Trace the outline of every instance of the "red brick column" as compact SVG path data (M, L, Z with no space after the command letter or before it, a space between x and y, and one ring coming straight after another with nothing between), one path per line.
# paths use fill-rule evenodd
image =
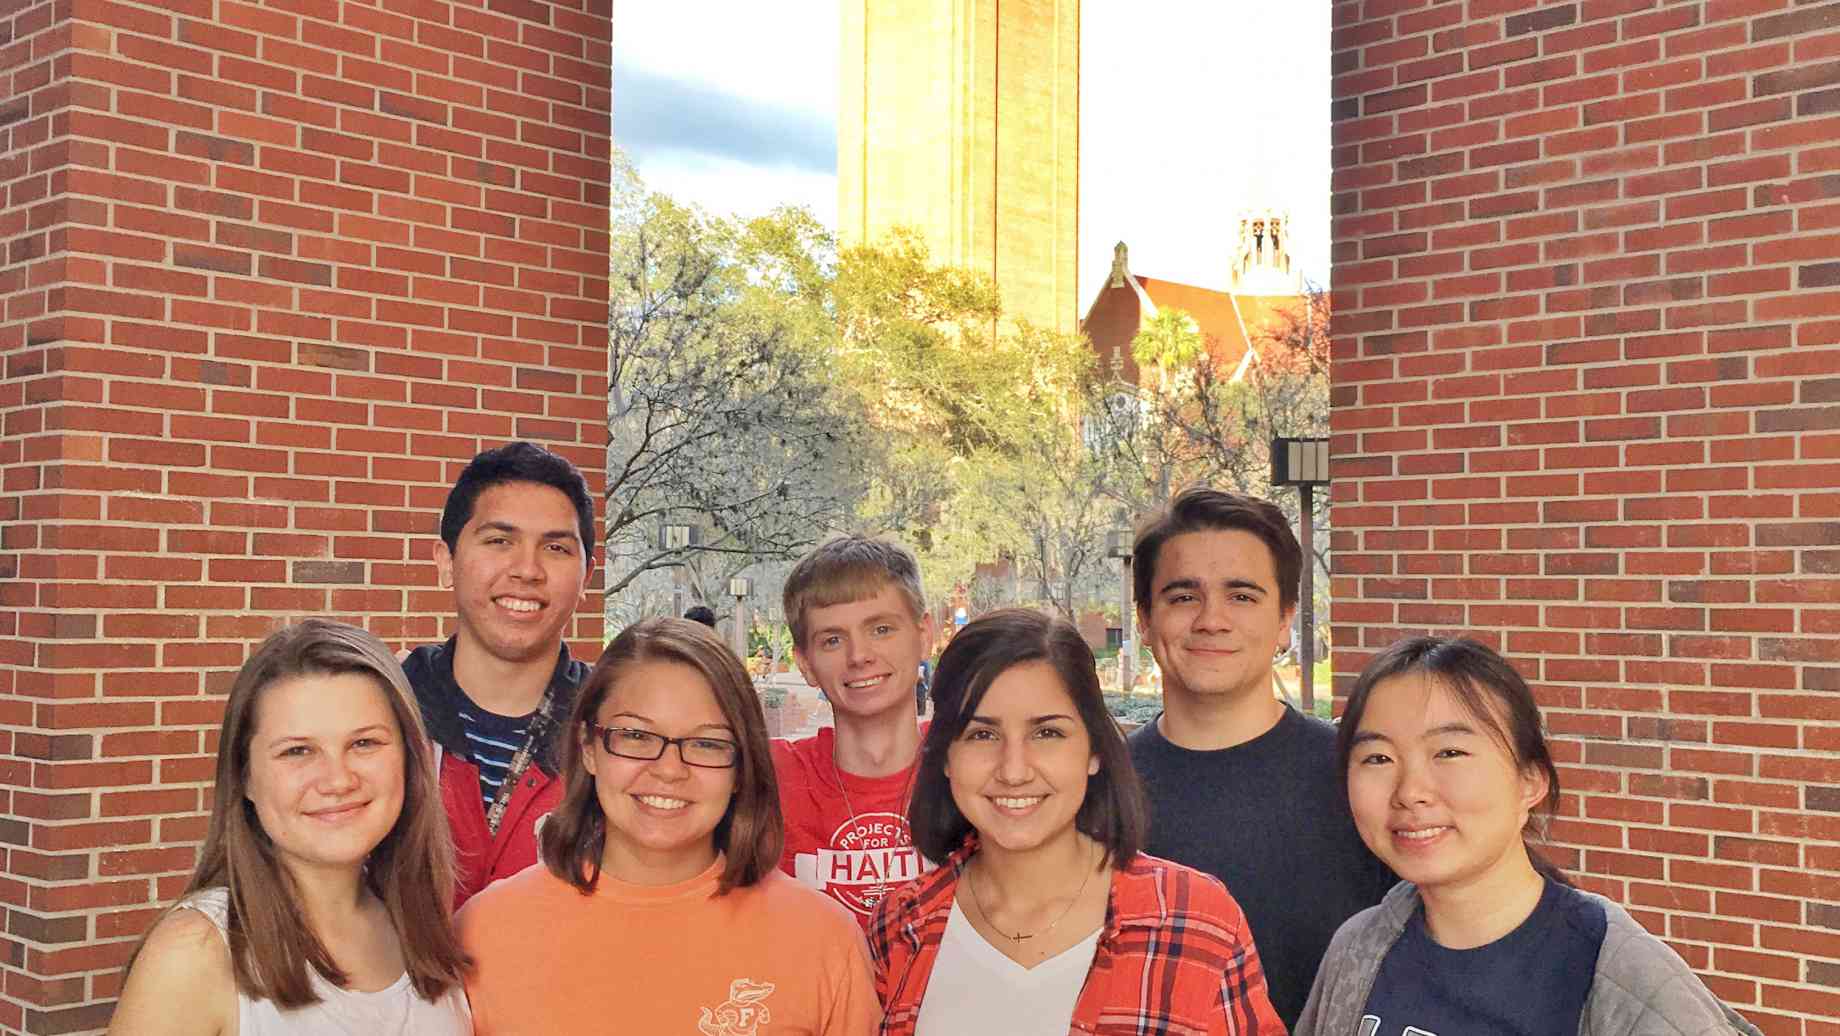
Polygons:
M1840 1034L1840 539L1840 4L1773 0L1465 0L1343 0L1334 4L1334 604L1337 683L1343 688L1375 650L1410 631L1470 631L1506 651L1536 685L1559 743L1567 794L1555 832L1560 860L1588 885L1630 905L1725 997L1772 1034Z
M0 1032L67 1033L103 1027L133 940L184 880L202 831L222 690L251 643L286 618L332 613L404 644L439 637L451 602L436 587L428 554L446 485L473 452L518 437L565 452L598 484L604 431L610 16L608 0L58 0L0 0L0 428L0 903ZM600 607L591 603L573 631L588 658L598 653Z

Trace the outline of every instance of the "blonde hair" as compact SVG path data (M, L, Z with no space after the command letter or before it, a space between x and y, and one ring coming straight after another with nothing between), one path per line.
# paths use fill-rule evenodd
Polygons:
M905 597L912 615L918 621L926 611L917 560L908 550L890 541L850 534L830 540L805 555L789 573L782 592L782 607L796 646L803 650L808 636L807 613L811 609L845 604L869 598L891 584Z

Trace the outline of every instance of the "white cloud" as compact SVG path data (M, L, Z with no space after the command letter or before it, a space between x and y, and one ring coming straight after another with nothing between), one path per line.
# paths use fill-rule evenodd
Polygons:
M723 91L773 106L821 113L833 125L838 101L838 51L842 13L836 0L624 0L615 7L614 56L616 75L623 62L633 62L659 75L703 83Z
M648 189L666 194L681 202L694 203L716 215L759 216L785 204L807 207L822 225L836 227L837 187L836 176L783 167L764 167L696 152L664 151L654 154L640 170Z
M1226 286L1229 247L1240 208L1269 204L1290 208L1296 224L1295 255L1307 276L1326 283L1328 263L1329 145L1329 13L1325 4L1184 3L1179 0L1142 0L1132 5L1085 4L1083 21L1081 239L1081 306L1089 304L1110 267L1112 245L1121 238L1130 245L1133 271L1210 287Z

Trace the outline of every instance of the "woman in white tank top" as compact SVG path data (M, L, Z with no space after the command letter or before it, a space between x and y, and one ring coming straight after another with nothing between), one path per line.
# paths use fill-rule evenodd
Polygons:
M337 1036L469 1036L473 1028L460 982L467 963L450 919L454 863L430 751L403 672L385 645L361 629L313 618L271 635L244 664L230 692L220 737L213 814L196 870L185 894L150 931L135 957L109 1031L114 1036Z

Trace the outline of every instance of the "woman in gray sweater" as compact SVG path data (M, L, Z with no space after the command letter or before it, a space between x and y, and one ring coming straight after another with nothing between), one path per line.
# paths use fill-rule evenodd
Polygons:
M1379 904L1344 923L1327 951L1295 1036L1464 1036L1577 1033L1583 1036L1756 1036L1759 1031L1716 999L1676 954L1610 901L1577 889L1526 844L1537 818L1550 817L1559 800L1559 783L1533 696L1523 679L1495 652L1472 640L1419 637L1396 643L1374 659L1355 684L1340 726L1338 748L1353 817L1365 843L1404 880Z

